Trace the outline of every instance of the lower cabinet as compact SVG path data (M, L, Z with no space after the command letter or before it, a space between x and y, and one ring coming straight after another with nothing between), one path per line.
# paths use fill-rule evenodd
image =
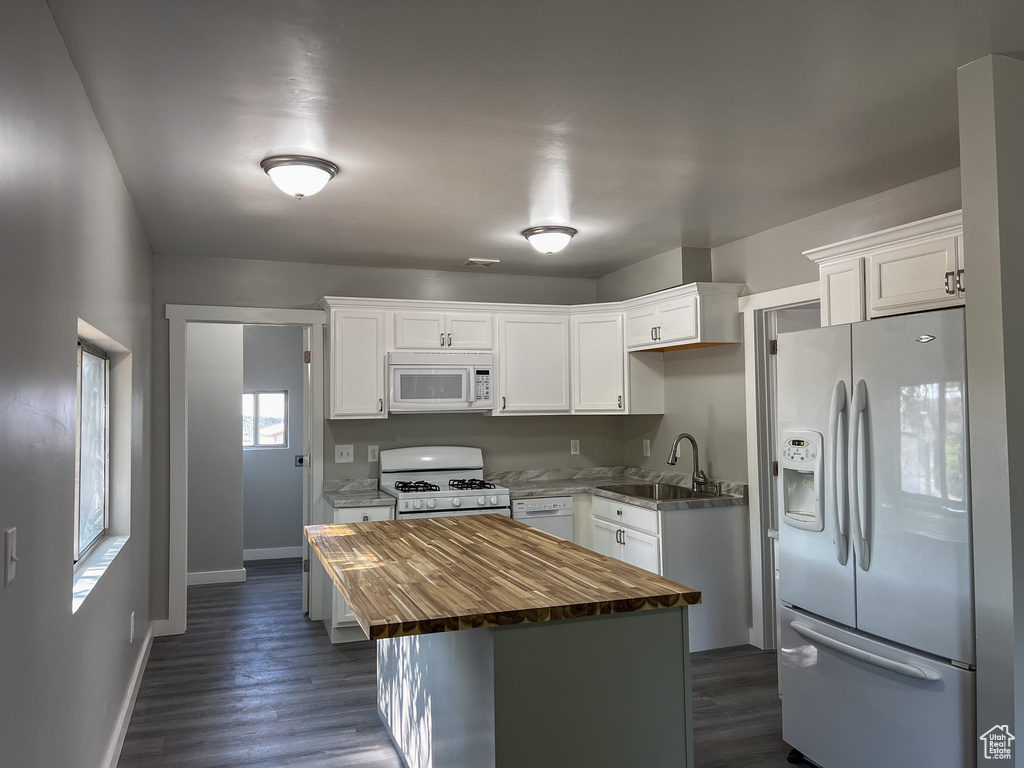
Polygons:
M336 642L350 640L366 639L361 633L354 615L338 589L331 582L332 608L329 620L325 622L329 630L342 629L354 629L358 631L358 636L348 637L343 634L336 637L336 633L332 631L332 639ZM390 506L375 506L371 507L347 508L335 508L334 524L342 524L374 521L391 520L394 516L394 508Z
M661 575L661 539L657 534L659 513L657 511L620 503L601 497L594 497L592 506L593 522L593 539L595 551L645 569Z

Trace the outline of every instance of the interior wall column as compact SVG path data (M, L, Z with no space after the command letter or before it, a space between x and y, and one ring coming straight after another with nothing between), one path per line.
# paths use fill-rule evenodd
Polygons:
M1024 62L1006 56L988 56L959 69L958 80L964 238L970 434L977 644L977 724L979 736L996 725L1007 725L1024 745L1024 299ZM979 765L986 763L979 740ZM1001 763L1024 765L1024 759Z

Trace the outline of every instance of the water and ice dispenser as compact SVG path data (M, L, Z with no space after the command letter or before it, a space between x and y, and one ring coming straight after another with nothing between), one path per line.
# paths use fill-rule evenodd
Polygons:
M783 433L779 458L780 476L782 488L782 518L789 526L812 531L822 531L824 527L824 510L823 441L821 433L805 430L787 430Z

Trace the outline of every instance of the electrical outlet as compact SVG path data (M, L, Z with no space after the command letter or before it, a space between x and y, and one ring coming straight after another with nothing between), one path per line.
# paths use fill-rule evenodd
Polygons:
M379 460L379 446L375 445L369 445L368 448L368 459L367 459L369 463L377 463Z
M130 615L130 644L134 643L135 635L135 613L133 610Z
M350 444L351 445L335 445L335 463L352 463L354 460L354 446Z
M578 455L580 452L580 441L577 439L571 439L570 444L570 455Z
M643 439L642 443L643 447L643 457L651 457L651 443L650 439Z
M5 531L4 580L4 584L7 585L13 581L16 575L16 566L18 561L17 552L17 545L16 528L11 527Z

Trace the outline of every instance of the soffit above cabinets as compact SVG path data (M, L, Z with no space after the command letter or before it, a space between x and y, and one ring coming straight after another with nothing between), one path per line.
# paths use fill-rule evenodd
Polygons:
M804 0L739 0L727 3L598 0L498 3L313 0L297 4L261 0L173 3L162 0L50 0L49 4L156 254L451 270L470 257L501 259L491 272L595 277L677 247L712 247L958 166L957 67L989 53L1024 50L1024 4L1018 0L809 3ZM317 196L299 202L279 192L258 165L273 154L311 154L337 163L342 171ZM537 254L519 234L525 227L560 223L580 230L567 249L554 257Z

